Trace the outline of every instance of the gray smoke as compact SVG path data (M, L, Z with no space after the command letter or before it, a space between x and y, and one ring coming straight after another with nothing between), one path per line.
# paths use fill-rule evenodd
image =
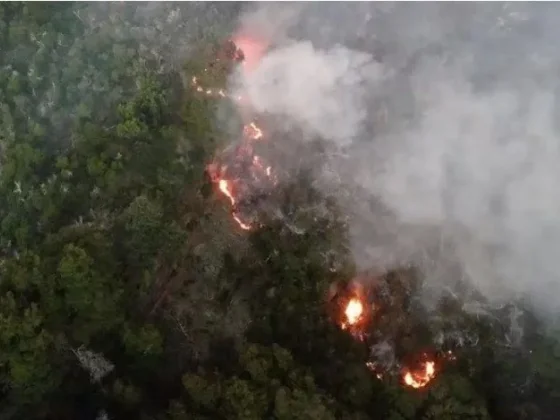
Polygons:
M457 260L462 274L494 304L523 297L547 314L558 313L560 284L560 194L560 139L556 128L559 54L554 51L560 7L554 4L320 4L283 13L281 23L263 5L243 19L243 31L250 33L274 23L273 46L254 71L237 82L257 111L284 116L287 123L324 138L334 152L324 171L327 182L319 183L328 192L337 194L343 206L353 212L350 222L353 250L360 266L395 265L413 259L420 250L436 248L442 261ZM452 270L435 269L426 273L429 284L442 288L458 280ZM333 178L346 187L337 190ZM377 204L364 204L364 197Z

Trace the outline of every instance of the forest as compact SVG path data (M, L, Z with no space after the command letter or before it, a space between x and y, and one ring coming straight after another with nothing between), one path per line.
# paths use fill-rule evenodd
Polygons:
M227 89L227 76L246 59L231 36L240 6L232 3L227 12L215 12L211 3L188 3L186 11L201 16L195 30L177 46L175 31L184 30L173 2L143 16L141 3L71 3L2 2L0 12L0 419L131 419L154 420L226 419L386 419L390 420L467 419L554 419L560 407L560 335L519 302L499 309L489 317L466 312L453 296L445 296L429 311L414 298L422 287L422 274L413 265L382 272L358 270L348 250L346 224L337 203L314 186L312 166L280 171L274 163L282 160L282 150L268 158L260 154L261 143L271 136L266 117L247 121ZM502 320L515 318L524 333L514 340ZM307 143L301 155L314 155L321 144ZM229 125L220 124L216 114L228 114ZM206 26L203 16L215 23Z

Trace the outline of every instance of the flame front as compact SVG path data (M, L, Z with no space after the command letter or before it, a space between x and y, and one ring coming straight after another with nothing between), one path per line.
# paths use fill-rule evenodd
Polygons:
M274 184L276 179L271 166L267 164L261 156L256 155L253 143L264 138L264 134L262 128L258 126L256 121L251 121L243 126L241 143L236 147L233 155L221 157L230 164L223 164L218 160L208 165L207 169L212 181L218 189L230 201L232 218L242 230L252 230L253 224L247 220L240 208L244 201L250 201L256 190ZM243 46L252 48L248 55L232 42L225 46L233 48L228 55L228 60L244 63L248 56L255 60L262 54L261 47L258 43L251 43L249 38L241 38ZM229 98L241 106L245 98L241 96L233 95L222 89L207 88L201 85L198 77L194 75L191 79L191 86L199 93L212 98ZM209 69L204 69L205 73Z
M434 361L427 361L422 364L422 368L416 370L412 370L406 369L403 373L403 380L406 385L413 388L417 389L425 387L431 380L435 378L436 374L435 363Z

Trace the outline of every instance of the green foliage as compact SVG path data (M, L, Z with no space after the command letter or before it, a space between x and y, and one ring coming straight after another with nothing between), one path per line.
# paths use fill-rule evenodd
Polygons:
M151 325L144 325L136 330L126 327L123 336L123 342L127 351L132 355L140 355L144 356L148 355L159 355L162 351L162 337L156 328Z
M221 394L221 385L219 381L215 381L212 377L207 379L198 375L192 374L184 374L182 381L183 385L189 396L195 404L206 409L211 409L216 405Z
M95 270L94 261L84 250L72 244L65 246L57 269L58 275L57 282L61 285L59 290L63 295L63 300L66 314L73 321L70 330L71 336L76 342L88 344L92 336L99 332L110 330L118 320L120 316L118 306L120 295L119 291L113 288L112 279L106 278Z
M328 409L320 397L316 395L310 395L299 390L291 391L281 387L276 393L275 400L274 416L279 420L296 419L306 420L317 419L328 420L337 418Z
M43 394L52 391L58 385L60 378L50 362L50 353L53 347L54 337L43 328L43 319L37 305L33 304L26 308L19 308L12 294L8 292L0 301L2 305L2 312L0 316L0 341L2 345L2 351L0 352L1 382L12 390L12 399L19 404L26 403L39 403Z
M270 415L277 419L295 418L300 419L332 419L336 418L332 411L330 399L317 387L310 373L296 364L289 351L274 344L270 348L250 343L240 348L238 363L236 367L237 375L226 379L215 375L188 374L183 377L183 384L190 399L196 405L221 418L250 418L255 419L264 418Z
M222 405L221 410L224 418L241 419L258 419L263 417L267 408L266 394L250 384L250 382L234 377L227 380L224 384L224 389L222 397Z
M132 407L138 404L141 400L141 396L139 390L131 384L127 384L122 381L118 379L113 383L113 393L117 399L118 399L127 407Z

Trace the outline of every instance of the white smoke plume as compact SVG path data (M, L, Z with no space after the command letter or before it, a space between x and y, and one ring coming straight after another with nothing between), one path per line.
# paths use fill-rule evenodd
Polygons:
M560 8L554 5L464 4L324 4L301 7L279 23L264 4L243 19L242 31L258 36L258 29L274 23L274 35L267 40L274 46L240 84L257 111L285 116L286 121L328 141L335 150L329 170L363 195L338 197L355 213L351 219L352 244L358 263L365 267L377 264L389 265L403 263L417 253L441 244L440 258L457 260L464 275L494 304L525 297L544 314L556 314L560 308L560 259L557 254L560 247L560 139L556 124L556 78L560 55L554 51ZM435 270L426 277L435 286L448 287L459 275L451 270ZM364 194L389 213L363 203Z
M378 75L381 68L372 62L370 55L348 50L341 46L325 52L316 50L310 42L300 42L273 51L264 57L257 68L251 75L245 91L257 111L287 116L305 128L312 130L323 137L345 144L356 140L360 127L367 116L363 94L360 90L360 85ZM340 113L341 108L357 111L350 113ZM323 99L317 103L317 98Z

